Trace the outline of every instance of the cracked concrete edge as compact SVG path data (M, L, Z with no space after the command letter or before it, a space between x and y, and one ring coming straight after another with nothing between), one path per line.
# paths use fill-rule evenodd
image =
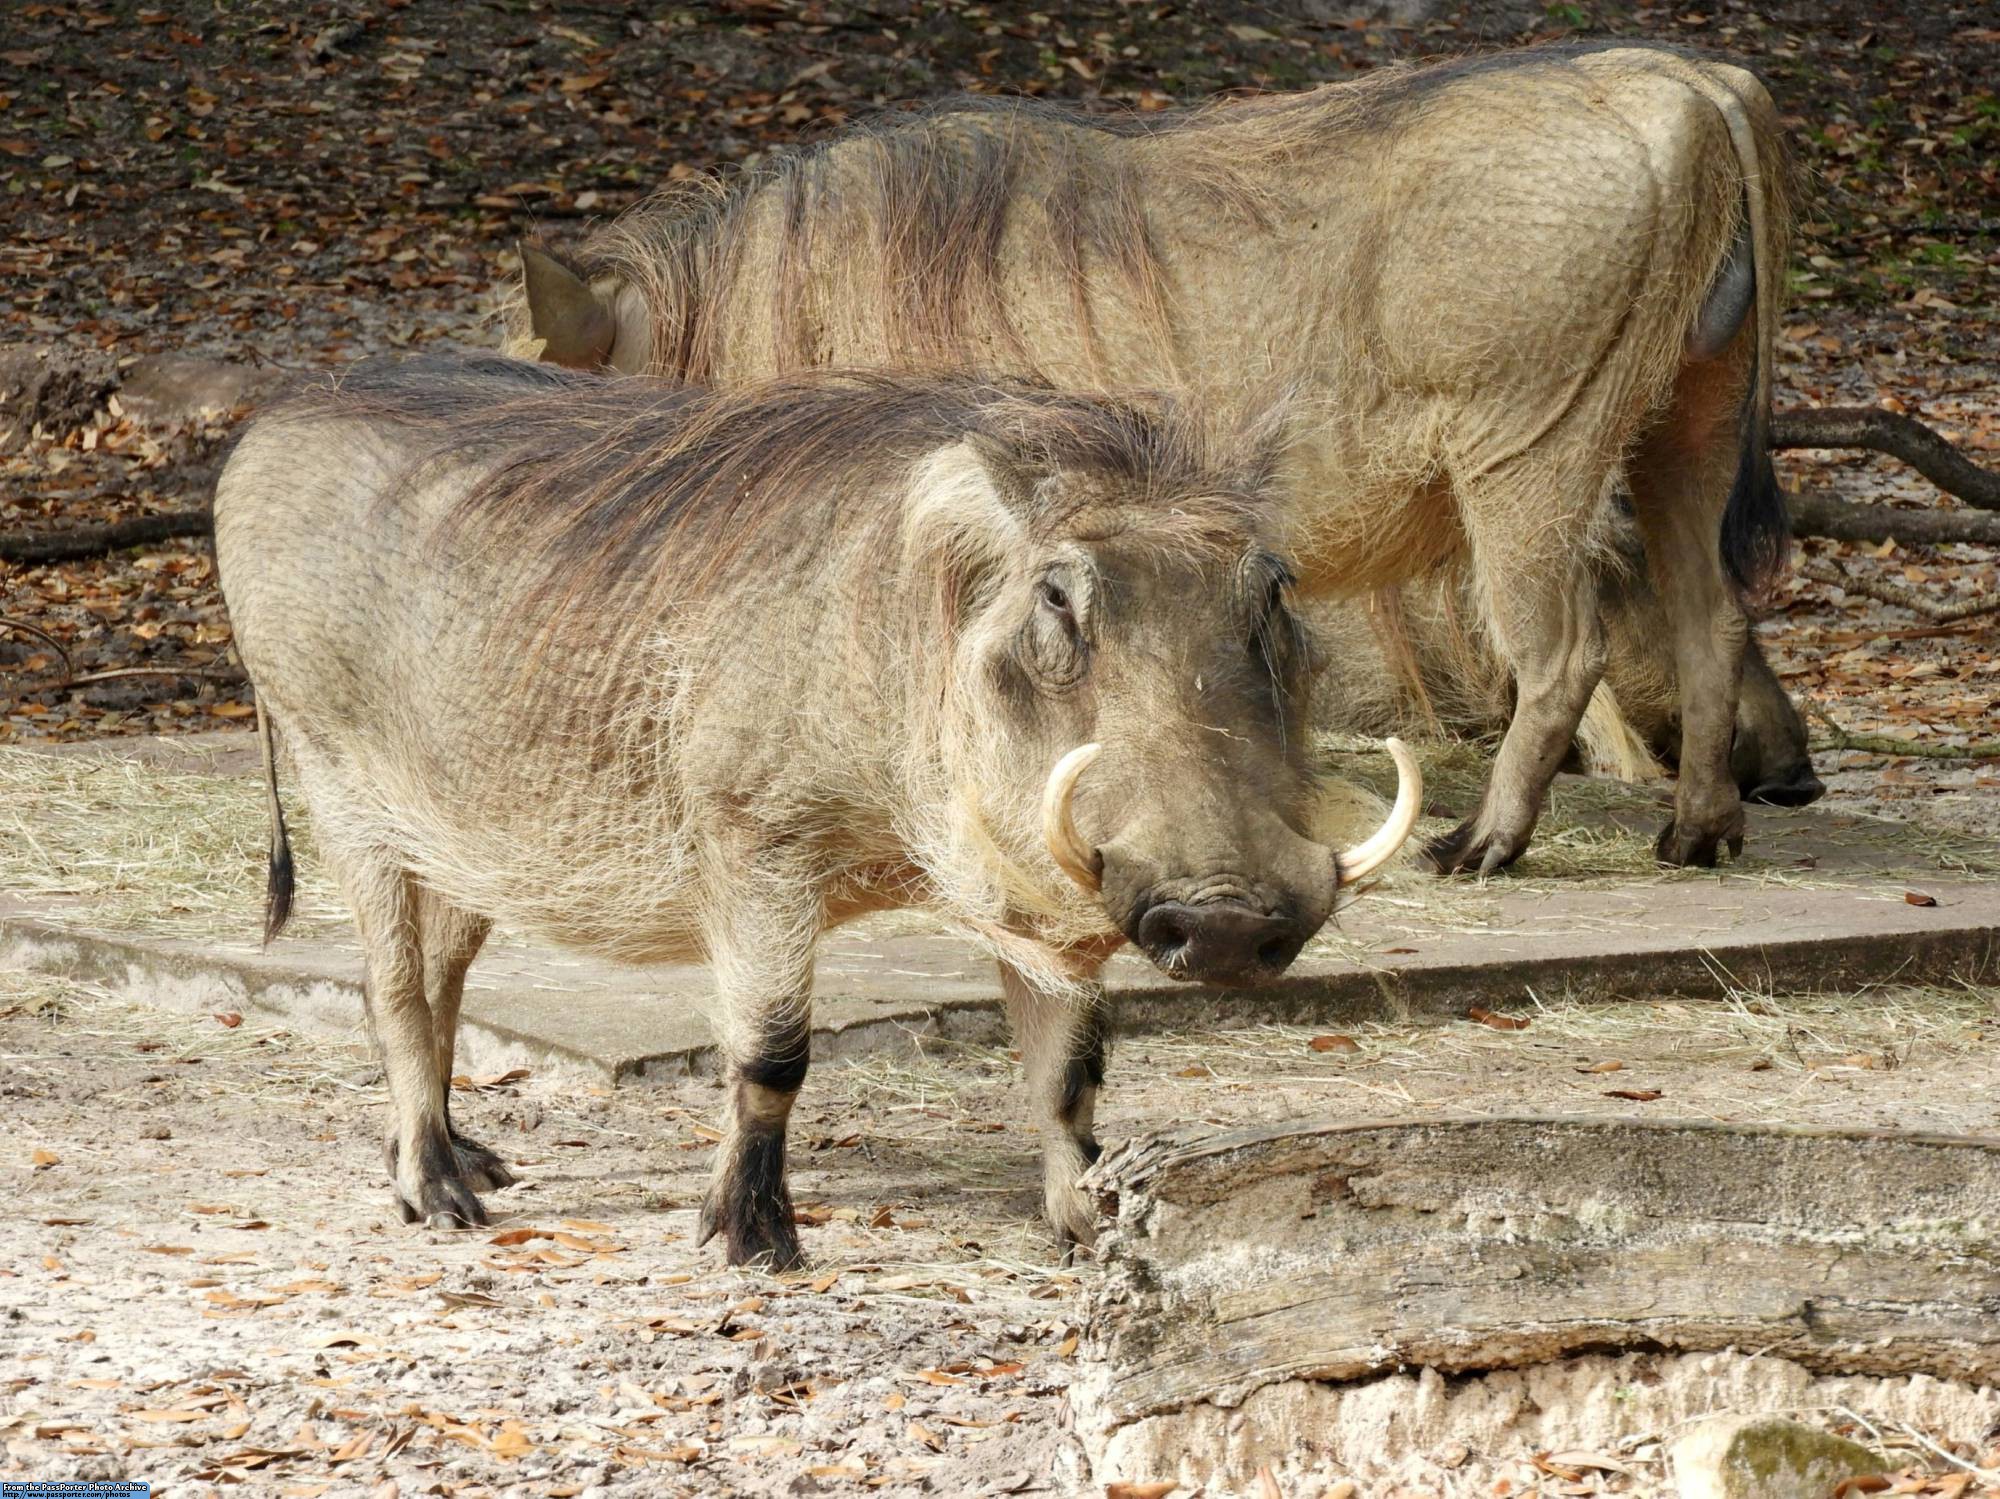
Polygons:
M1920 933L1872 933L1646 952L1609 952L1484 963L1453 962L1303 972L1254 990L1230 992L1180 985L1149 976L1114 978L1110 986L1117 1032L1248 1023L1330 1024L1367 1020L1438 1022L1462 1017L1474 1003L1512 1005L1535 1000L1607 1001L1635 997L1718 997L1730 991L1848 991L1888 983L1992 982L2000 978L2000 924L1982 921ZM62 975L95 983L124 999L187 1011L251 1011L312 1031L361 1041L361 983L354 977L263 958L204 951L169 938L69 929L27 917L0 917L0 966ZM714 1032L698 1009L650 1019L647 1045L619 1041L619 1024L578 1027L574 1005L550 1012L550 1026L528 1026L482 1013L479 994L468 992L461 1030L460 1070L487 1074L518 1066L612 1083L711 1071L717 1058ZM815 1060L919 1048L928 1040L1002 1044L1006 1031L997 984L993 993L895 1005L838 999L816 1006L813 1028Z

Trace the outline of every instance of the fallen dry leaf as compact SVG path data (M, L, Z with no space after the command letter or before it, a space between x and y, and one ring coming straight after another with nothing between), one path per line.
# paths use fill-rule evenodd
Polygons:
M1620 1089L1616 1090L1607 1090L1604 1096L1639 1102L1652 1102L1664 1096L1660 1090L1646 1089Z
M51 1168L61 1163L61 1156L53 1151L43 1148L36 1148L32 1154L32 1169L39 1171Z
M1914 891L1905 891L1904 900L1906 904L1918 907L1936 907L1939 903L1934 896Z
M550 1231L530 1226L522 1226L503 1231L489 1239L489 1243L496 1246L509 1247L516 1246L538 1238L548 1238L553 1236Z
M1312 1051L1320 1053L1358 1053L1361 1049L1359 1044L1348 1035L1315 1035L1307 1043Z
M1468 1018L1476 1022L1498 1030L1513 1031L1528 1029L1531 1022L1523 1017L1504 1015L1476 1006L1468 1010Z

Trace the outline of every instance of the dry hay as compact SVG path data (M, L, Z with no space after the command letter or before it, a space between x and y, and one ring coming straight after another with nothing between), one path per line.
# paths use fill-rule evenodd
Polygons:
M1171 1079L1172 1105L1160 1115L1244 1122L1308 1114L1359 1118L1534 1111L1570 1114L1628 1114L1740 1122L1888 1126L1991 1134L2000 1127L2000 987L1881 985L1850 993L1773 993L1735 985L1719 972L1728 989L1722 1000L1596 1000L1525 993L1492 1023L1346 1022L1337 1034L1288 1024L1134 1036L1115 1050L1119 1074Z
M169 773L131 761L0 748L0 886L13 896L61 904L97 925L180 936L254 939L261 925L268 830L262 787L248 778ZM314 859L302 807L286 798L302 875L300 928L332 930L345 923L343 907Z

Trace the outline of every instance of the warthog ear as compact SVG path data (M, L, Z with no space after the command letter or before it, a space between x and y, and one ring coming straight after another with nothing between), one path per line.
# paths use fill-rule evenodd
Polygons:
M518 243L531 330L543 343L542 360L577 369L596 369L608 360L617 328L611 308L581 277L539 247L524 241Z
M1014 447L1004 439L983 432L966 432L963 442L985 473L1001 503L1020 520L1025 521L1035 502L1036 475Z
M981 434L968 434L958 443L935 450L917 465L912 476L904 538L904 558L908 576L934 597L934 626L952 639L968 613L990 592L989 581L1022 555L1029 535L1028 513L1033 502L1034 476L1007 444Z

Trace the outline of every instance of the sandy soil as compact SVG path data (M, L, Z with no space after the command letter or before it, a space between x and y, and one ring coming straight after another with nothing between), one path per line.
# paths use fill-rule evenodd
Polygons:
M385 1102L379 1072L363 1051L238 1020L132 1008L53 980L0 977L0 1077L11 1127L0 1151L0 1476L149 1477L163 1494L1021 1493L1077 1491L1065 1405L1087 1265L1064 1271L1035 1213L1034 1140L1018 1121L1009 1056L981 1048L823 1065L809 1081L795 1125L793 1181L813 1268L790 1280L726 1269L691 1237L721 1094L708 1079L613 1092L542 1077L468 1080L454 1113L517 1164L524 1184L492 1198L493 1228L451 1235L401 1227L390 1209L376 1145ZM1333 1042L1290 1027L1127 1039L1116 1050L1101 1119L1108 1139L1167 1122L1541 1109L2000 1131L2000 990L1523 1010L1527 1028L1372 1026ZM1655 1451L1571 1481L1534 1466L1545 1440L1413 1454L1394 1493L1662 1492ZM1875 1419L1897 1462L1949 1470L1925 1439L1967 1461L2000 1464L1988 1432L1909 1428Z

